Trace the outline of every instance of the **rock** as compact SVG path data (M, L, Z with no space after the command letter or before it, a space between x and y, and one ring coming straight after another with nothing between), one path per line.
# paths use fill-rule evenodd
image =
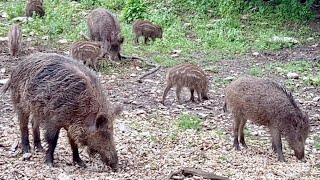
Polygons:
M49 37L48 36L44 36L40 39L44 40L48 40Z
M274 36L268 40L271 42L278 43L292 43L296 44L300 42L294 38L290 37L289 37Z
M62 173L58 175L57 179L60 180L69 180L70 178L71 177L64 173Z
M253 52L252 55L257 56L260 54L257 52Z
M320 97L316 97L312 99L314 102L318 102L320 99Z
M296 73L288 73L287 76L288 79L299 79L299 75Z
M189 27L193 24L189 23L184 23L185 28L186 27Z
M69 42L65 39L62 39L58 41L58 43L63 44L65 44Z
M3 79L1 80L0 81L1 86L2 85L6 84L6 82L10 79Z
M129 75L131 76L129 77L136 77L137 75L133 73Z
M173 54L170 56L174 58L179 56L179 54Z
M6 18L8 17L8 14L6 12L2 12L2 13L1 17Z
M147 113L143 110L141 109L140 109L136 111L136 115L145 114Z
M8 37L0 37L0 41L8 41Z
M313 37L309 37L308 39L307 37L307 41L311 41L315 39Z
M310 46L313 47L314 47L314 48L319 46L319 44L317 43Z
M10 21L19 22L27 22L27 18L28 20L29 21L33 21L33 19L31 18L28 19L27 17L17 17L15 18L14 18Z
M231 81L235 79L235 77L230 76L223 79L226 81Z
M181 50L173 50L172 54L173 53L175 54L179 54L183 51Z
M30 153L24 153L23 156L23 160L27 160L31 158L30 157L33 155Z
M5 68L1 68L0 71L1 73L5 73L6 71L6 69Z

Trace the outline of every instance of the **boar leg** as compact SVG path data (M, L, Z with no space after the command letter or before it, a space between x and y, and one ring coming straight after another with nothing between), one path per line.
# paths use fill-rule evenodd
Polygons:
M28 129L28 125L29 115L21 110L17 110L18 117L20 124L21 140L22 145L23 153L30 153L29 135Z
M97 59L93 59L92 61L93 63L93 67L95 71L98 71L97 66Z
M199 88L196 89L196 90L198 97L198 101L201 102L202 102L202 95Z
M278 155L278 161L283 162L285 162L284 155L283 156L282 146L281 135L279 131L275 128L271 127L272 128L269 128L272 138L273 146Z
M167 95L167 94L172 87L174 85L170 84L167 84L167 85L164 91L161 103L164 105L164 101Z
M53 167L53 163L54 157L53 158L54 152L54 150L57 144L58 136L59 138L59 133L60 129L58 129L51 127L47 127L46 134L45 133L46 140L48 144L48 149L46 155L46 163L47 163L49 167Z
M239 136L239 129L240 123L242 118L238 115L234 115L234 123L233 127L234 133L234 140L233 145L235 148L235 150L239 151L240 149L238 138Z
M82 161L79 155L78 147L77 145L68 133L68 137L69 141L73 154L73 163L74 165L77 164L82 167L86 167L85 163Z
M191 93L190 101L195 102L194 95L194 89L192 88L190 88L190 95Z
M177 86L176 89L176 96L179 104L182 104L182 101L180 96L182 88L181 86Z
M145 36L144 38L144 42L146 45L149 39L148 38L150 37Z
M43 148L41 144L40 133L38 120L34 119L32 121L33 135L34 145L34 149L35 148L39 151L43 151Z
M137 35L135 35L134 41L137 46L139 43L139 36Z
M244 136L244 132L243 131L247 120L243 118L242 118L239 125L240 142L244 148L248 148L245 142Z

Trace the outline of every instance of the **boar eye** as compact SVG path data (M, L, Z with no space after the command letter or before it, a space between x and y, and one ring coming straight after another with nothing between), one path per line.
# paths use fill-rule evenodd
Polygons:
M100 128L107 122L107 118L103 115L99 115L97 119L96 120L96 128Z

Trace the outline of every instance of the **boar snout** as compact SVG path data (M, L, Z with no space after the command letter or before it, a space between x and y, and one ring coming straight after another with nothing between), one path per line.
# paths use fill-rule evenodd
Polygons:
M301 152L294 150L294 153L298 160L303 160L304 156L305 156L304 151L304 150Z
M101 159L107 166L111 167L111 169L115 172L119 171L118 170L118 165L119 167L118 160L118 156L116 151L113 151L109 152L104 153L106 154L101 154Z

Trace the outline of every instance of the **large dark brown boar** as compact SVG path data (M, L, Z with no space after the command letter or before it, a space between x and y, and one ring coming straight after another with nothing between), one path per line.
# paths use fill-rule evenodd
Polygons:
M21 46L22 38L22 32L19 27L18 25L14 25L12 26L11 26L8 32L8 45L9 51L12 56L17 56L19 52Z
M146 44L150 37L154 42L156 38L162 38L162 34L163 32L161 27L157 25L151 23L151 22L143 20L137 20L133 25L133 31L135 35L134 41L136 45L137 44L139 43L139 37L142 36L144 37L144 40L145 44Z
M26 13L25 11L26 17L32 17L33 15L33 13L36 13L34 14L40 17L42 17L46 14L45 13L43 6L43 0L29 0L29 1L26 7Z
M121 34L121 32L119 24L115 17L111 13L106 10L102 8L97 8L90 13L88 17L87 23L89 28L90 34L91 39L95 41L102 41L104 52L104 54L108 53L111 60L120 60L121 58L120 54L121 48L121 46L124 40L124 38Z
M164 104L165 99L169 90L174 86L176 85L176 93L177 99L180 104L182 103L180 96L180 93L183 87L188 87L190 91L191 95L191 96L190 100L194 102L194 91L196 91L198 96L198 101L208 100L208 84L209 82L203 70L196 66L191 64L181 64L179 65L174 67L168 70L166 77L167 84L165 89L163 95L161 103Z
M97 42L87 41L81 41L77 42L74 42L70 48L69 52L71 56L75 59L83 61L86 66L94 68L94 70L98 71L97 67L97 63L99 59L101 59L103 55L102 50L101 44Z
M304 148L306 139L309 133L309 121L308 116L301 111L294 100L292 94L279 84L271 80L247 76L244 76L233 82L225 89L225 103L224 110L226 111L227 106L229 107L234 117L234 146L236 150L239 150L239 145L238 138L240 139L240 143L246 148L247 146L245 142L243 130L247 119L251 120L259 125L267 126L269 128L272 139L272 147L275 152L277 152L279 161L285 161L282 150L281 134L285 136L290 146L294 151L297 158L300 159L304 158Z
M46 153L46 162L49 166L53 166L53 156L55 147L56 147L60 129L64 128L67 132L73 155L73 162L81 166L86 166L80 158L78 150L78 146L86 146L90 152L96 152L101 155L101 160L106 164L116 170L118 165L118 158L113 136L113 122L116 115L120 113L121 109L119 106L115 108L107 101L99 81L90 69L76 61L67 57L53 53L35 53L28 56L25 61L21 62L18 66L12 73L10 79L4 87L2 92L6 92L9 88L11 91L11 98L19 119L20 124L22 147L24 153L30 153L30 148L28 134L28 120L30 116L32 124L34 141L34 146L39 149L43 149L40 141L39 124L45 129L45 138L48 143L48 149Z

